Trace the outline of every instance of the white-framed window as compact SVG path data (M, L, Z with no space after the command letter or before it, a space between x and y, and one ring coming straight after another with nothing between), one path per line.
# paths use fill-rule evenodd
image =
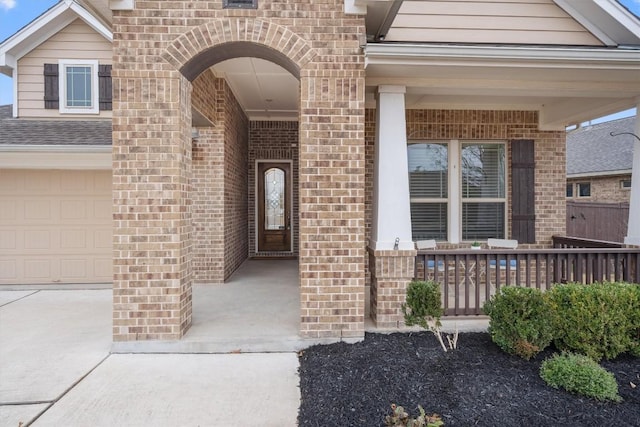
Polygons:
M408 154L411 206L412 232L414 240L430 239L445 240L456 243L462 240L483 240L489 238L504 238L506 233L506 144L502 142L485 141L464 142L454 140L443 142L424 141L409 143Z
M59 61L59 86L60 96L59 109L60 113L87 114L99 114L98 93L98 60L75 60L63 59Z
M573 196L573 183L569 183L567 184L566 185L566 197L568 198L572 198Z
M591 195L591 183L589 182L581 182L576 184L576 189L577 197L590 197Z
M623 189L627 190L631 189L631 179L620 180L620 188Z

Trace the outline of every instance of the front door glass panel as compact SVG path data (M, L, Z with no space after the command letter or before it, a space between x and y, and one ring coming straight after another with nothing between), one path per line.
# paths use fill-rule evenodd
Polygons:
M264 172L264 194L265 198L264 203L265 208L264 210L265 214L264 223L265 230L281 230L285 228L285 173L282 169L276 168L270 168Z

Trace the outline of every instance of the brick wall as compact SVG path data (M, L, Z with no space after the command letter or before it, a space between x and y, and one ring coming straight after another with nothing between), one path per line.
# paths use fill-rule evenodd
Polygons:
M622 189L620 182L624 180L631 180L631 174L601 177L572 178L567 180L567 184L574 184L574 190L573 197L566 200L606 203L629 203L630 199L630 188ZM591 197L577 197L577 183L591 183Z
M193 165L192 188L194 239L193 269L195 282L203 283L222 283L224 279L225 264L224 225L225 214L223 202L224 198L225 145L224 111L224 88L227 84L221 79L216 79L212 73L207 72L200 75L193 83L192 101L195 108L211 122L212 126L198 128L199 138L193 141Z
M248 167L248 128L249 122L229 87L225 83L224 88L224 126L225 130L224 147L224 237L225 256L224 277L226 280L240 265L248 257L248 179L247 175Z
M251 121L249 129L249 202L248 208L249 214L249 256L256 256L256 184L256 161L265 160L290 160L291 164L293 198L292 215L292 226L293 254L298 254L299 243L298 238L299 220L298 165L298 122L282 121Z
M114 298L123 298L126 291L137 297L144 294L160 295L158 306L171 308L160 316L161 329L131 329L132 322L118 322L125 317L151 318L156 306L115 304L114 339L175 339L185 332L187 323L180 321L182 306L171 305L176 301L187 306L191 274L190 255L191 230L184 220L191 215L189 188L190 159L184 159L186 151L191 152L189 83L182 75L192 81L222 56L216 48L221 45L238 47L237 56L246 56L246 48L254 49L289 70L300 79L299 162L299 253L302 315L301 332L303 336L357 338L364 335L364 156L364 58L359 45L364 32L364 16L345 16L342 0L291 2L287 0L258 2L258 8L249 10L222 9L222 1L176 2L139 0L134 11L114 11L114 170L114 201L118 210L114 232ZM135 215L153 202L161 205L157 225L168 242L130 243L149 234L146 219L130 225L127 215ZM157 164L159 176L167 183L132 195L150 167ZM150 264L159 260L149 253L167 249L162 261L172 265L166 277L163 268ZM195 152L199 157L205 148L198 141ZM224 244L235 255L242 250ZM136 272L139 267L147 270L148 277ZM134 200L135 206L126 205L127 196ZM220 139L213 129L207 137ZM237 166L238 158L224 157ZM151 198L150 191L166 191ZM151 201L146 204L137 201L137 197ZM130 291L135 282L139 288Z

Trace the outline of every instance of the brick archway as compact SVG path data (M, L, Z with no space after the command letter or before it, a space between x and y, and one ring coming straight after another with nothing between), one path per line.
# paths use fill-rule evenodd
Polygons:
M251 56L271 61L281 66L293 74L296 78L300 79L300 71L315 58L316 54L314 49L300 36L288 29L277 24L258 19L239 18L235 19L216 19L194 28L183 34L167 47L161 57L181 72L188 80L192 81L205 70L219 62L236 57Z
M173 2L146 2L129 16L121 16L114 33L114 142L114 203L118 210L114 216L114 341L179 340L191 326L194 260L192 194L193 161L205 144L204 137L219 138L224 126L209 126L194 147L191 131L194 98L211 99L194 89L203 72L218 62L236 57L254 56L280 65L299 79L298 154L299 225L300 337L325 340L360 340L364 337L365 265L365 177L364 112L365 84L364 53L359 45L364 31L364 18L344 15L342 2L321 3L306 3L292 15L285 2L272 2L273 9L259 8L255 12L201 9L203 2L194 2L194 10L180 8ZM234 116L239 104L228 97L210 108L224 107L205 116L213 124L223 115ZM232 92L214 84L206 86L213 92ZM146 31L160 34L152 39ZM228 16L239 13L258 16ZM145 24L128 25L139 20Z

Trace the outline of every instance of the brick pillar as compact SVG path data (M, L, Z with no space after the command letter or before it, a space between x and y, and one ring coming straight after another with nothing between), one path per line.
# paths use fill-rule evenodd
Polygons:
M331 69L306 70L301 73L301 98L299 164L300 229L299 263L301 287L301 335L310 338L335 338L358 340L364 338L364 260L365 256L364 221L365 152L364 135L364 71L362 58L354 55L358 63L344 63L345 67L355 68L348 73L336 72L340 65L335 63Z
M371 282L371 317L378 328L394 328L405 325L401 307L405 300L407 284L413 279L416 254L417 250L384 250L378 251L370 250Z
M191 208L190 204L191 170L191 121L190 98L191 84L177 72L136 71L118 68L115 61L113 77L114 109L113 114L113 175L114 227L113 232L114 262L113 296L114 300L113 341L152 340L173 340L181 338L191 324Z

